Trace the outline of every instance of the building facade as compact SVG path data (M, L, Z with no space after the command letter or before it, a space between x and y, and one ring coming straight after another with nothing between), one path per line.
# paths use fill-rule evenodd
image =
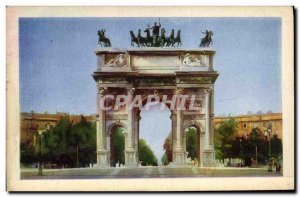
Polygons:
M30 144L35 145L39 142L37 142L38 138L38 130L46 130L48 125L51 127L55 127L59 121L62 117L68 117L70 121L76 123L80 121L81 117L81 115L70 115L66 113L59 113L59 112L55 114L43 113L24 112L20 114L21 116L21 139L20 139L22 144ZM91 115L87 115L89 116L83 116L89 121L95 121L95 116Z
M267 129L271 127L272 131L271 135L277 135L278 139L282 139L282 113L262 113L260 114L250 114L246 115L234 116L231 118L233 118L238 122L237 125L237 137L248 136L251 132L253 128L258 128L263 132ZM221 123L222 122L228 120L230 117L215 117L214 120L215 126L218 127Z

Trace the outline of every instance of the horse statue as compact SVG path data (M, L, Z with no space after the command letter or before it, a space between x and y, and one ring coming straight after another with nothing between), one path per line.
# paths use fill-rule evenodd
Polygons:
M105 37L105 31L106 30L102 29L99 31L98 32L99 39L98 43L98 45L99 43L101 47L105 46L103 47L111 47L111 43L109 39Z
M166 36L165 35L166 31L163 27L161 30L160 44L161 47L164 47L166 43Z
M130 31L131 41L131 46L134 47L134 43L139 47L140 47L139 40L138 39L133 32L134 31Z
M174 29L172 29L170 36L166 38L166 45L167 47L172 46L174 46L174 40L175 42L174 33Z
M147 47L152 46L153 46L153 37L150 36L150 29L148 28L143 32L146 32L146 46L149 46Z
M174 44L177 43L177 48L179 45L182 46L181 37L181 30L178 30L177 34L174 40Z
M201 33L205 34L205 37L201 39L201 43L200 43L199 47L208 47L213 43L212 39L213 33L212 31L205 30L207 31Z
M141 29L139 29L138 32L137 38L140 45L140 46L144 47L147 46L147 39L141 36Z

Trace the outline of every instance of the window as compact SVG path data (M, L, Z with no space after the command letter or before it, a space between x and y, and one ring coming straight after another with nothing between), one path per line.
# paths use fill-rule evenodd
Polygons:
M244 128L247 128L247 124L245 122L243 125Z

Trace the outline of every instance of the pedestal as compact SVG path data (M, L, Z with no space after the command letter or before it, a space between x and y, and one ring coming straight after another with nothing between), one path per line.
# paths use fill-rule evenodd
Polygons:
M174 158L173 162L174 160L174 165L179 166L185 166L186 164L185 157L186 159L186 152L182 150L175 150L174 153Z
M207 149L204 149L203 152L203 167L214 167L215 165L215 161L214 154L215 154L213 149L211 148Z
M97 162L96 167L101 168L105 168L109 167L109 160L108 155L109 157L109 151L105 150L100 150L102 151L96 151L97 157Z
M133 149L131 150L126 150L125 153L125 166L129 168L134 168L138 167L138 163L136 159L137 157L136 158L137 151Z

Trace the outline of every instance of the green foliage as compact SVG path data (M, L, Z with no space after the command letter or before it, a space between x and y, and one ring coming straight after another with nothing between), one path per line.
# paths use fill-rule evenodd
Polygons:
M188 157L189 157L194 160L195 159L197 159L197 154L198 150L197 152L198 146L198 136L197 131L194 127L190 127L186 135L186 148L188 153Z
M172 133L171 131L165 140L163 147L163 148L165 151L164 156L165 154L166 158L167 161L163 160L165 161L161 160L162 163L166 165L170 163L172 160L173 153L172 146Z
M226 158L233 158L235 155L234 149L235 151L234 144L235 138L237 130L237 122L232 118L230 118L230 119L221 123L219 127L215 130L215 136L214 141L216 153L216 158L220 160L224 160Z
M261 130L257 128L253 128L248 136L239 137L235 137L236 127L236 123L234 123L234 120L229 120L221 123L220 127L216 129L215 134L215 142L216 158L222 160L226 158L241 158L243 162L243 165L248 166L252 164L251 160L257 158L257 162L261 164L266 164L269 158L269 143ZM271 144L271 156L277 160L282 158L282 140L278 139L276 135L273 135L270 142Z
M261 130L257 128L253 128L249 136L249 141L250 147L248 151L248 154L244 156L244 154L242 154L244 159L246 158L245 156L251 157L254 158L258 157L257 158L258 163L266 164L268 157L268 142L266 141L264 136ZM257 150L257 156L256 153L256 148ZM243 144L242 145L243 147Z
M111 138L111 150L110 155L111 153L111 158L110 163L111 161L111 166L116 166L116 163L123 164L125 164L125 156L124 152L125 148L125 137L123 133L123 129L121 128L115 128L117 129L113 130Z
M169 162L167 158L166 153L164 153L161 159L162 164L164 165L168 165Z
M270 144L271 142L271 156L277 160L281 160L282 158L282 140L277 137L277 135L274 135L272 138Z
M69 117L67 116L61 118L56 126L48 131L42 134L42 161L45 163L50 163L55 164L61 167L86 167L91 163L95 163L96 159L96 124L89 122L82 116L80 122L76 123L70 122ZM38 159L28 159L25 161L30 163L37 162ZM24 156L28 157L25 153L21 154L21 162L24 163ZM39 151L38 145L35 149L35 156ZM32 152L29 154L33 154Z
M38 161L38 155L36 154L35 147L33 145L29 144L28 145L26 144L21 144L20 149L20 162L24 164L30 164L34 163Z
M139 139L139 159L142 165L145 166L150 166L148 165L156 166L158 165L158 161L156 157L150 147L149 147L144 139Z

